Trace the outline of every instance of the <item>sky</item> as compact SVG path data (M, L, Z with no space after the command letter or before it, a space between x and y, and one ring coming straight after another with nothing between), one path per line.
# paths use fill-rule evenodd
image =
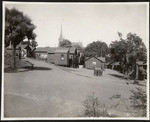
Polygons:
M147 28L149 27L148 22L149 22L148 11L148 4L142 3L119 3L115 4L109 3L37 3L30 3L26 2L22 3L16 3L8 2L3 5L10 9L14 7L21 11L26 15L28 15L36 26L35 32L37 35L36 41L38 42L38 46L42 47L47 46L54 47L58 46L58 40L60 35L61 25L62 23L63 36L67 39L73 42L82 42L84 47L88 44L94 41L101 41L105 42L109 45L113 41L117 40L118 36L117 32L121 32L123 34L123 38L126 38L127 33L131 32L136 34L142 38L146 46L147 46L148 39L149 33Z

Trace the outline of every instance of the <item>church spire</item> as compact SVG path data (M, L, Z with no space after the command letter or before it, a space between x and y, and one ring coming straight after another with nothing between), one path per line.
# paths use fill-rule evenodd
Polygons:
M63 40L63 36L62 27L62 23L61 25L61 29L59 39L59 45L60 47L60 42L64 41Z

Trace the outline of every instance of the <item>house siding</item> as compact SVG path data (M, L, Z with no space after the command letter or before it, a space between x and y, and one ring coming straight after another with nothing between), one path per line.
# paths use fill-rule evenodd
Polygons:
M47 57L48 64L49 63L55 63L55 54L51 54L49 53Z
M47 59L47 52L35 52L36 59L48 60Z
M101 61L93 57L91 58L89 58L89 59L85 61L85 68L89 69L100 68L103 70L105 69L105 63L104 63ZM96 64L93 63L97 62L96 63Z
M54 57L55 55L55 64L57 65L68 66L69 64L69 54L67 53L55 53ZM63 54L64 60L61 60L61 57Z

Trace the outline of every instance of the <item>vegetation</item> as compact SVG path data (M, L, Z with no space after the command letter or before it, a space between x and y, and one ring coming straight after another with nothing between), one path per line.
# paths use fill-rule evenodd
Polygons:
M121 39L111 42L111 43L109 47L111 58L112 61L116 61L119 62L122 70L123 74L128 74L128 75L135 70L136 61L146 61L146 47L142 41L142 39L134 33L129 33L127 34L127 38L125 39L122 38L122 34L120 33L118 33L118 34L120 38Z
M93 95L87 97L86 100L85 99L83 106L84 104L85 110L84 116L87 117L109 117L110 116L108 112L107 113L107 109L105 105L100 104L100 101L94 96L94 92Z
M129 114L134 116L137 117L146 117L147 113L146 109L147 107L147 96L145 91L144 91L140 88L136 88L136 90L131 90L132 95L131 96L130 98L131 102L131 106L127 105L123 99L122 100L121 95L117 94L112 96L110 99L110 100L114 99L118 99L126 108ZM116 108L119 104L120 103L116 103L118 104L111 106Z
M62 40L64 41L59 42L60 47L71 47L71 42L67 39Z
M5 8L5 47L9 47L7 46L12 45L13 51L13 55L12 68L15 68L16 66L15 62L16 46L22 42L27 36L28 40L34 40L36 36L33 32L34 28L35 30L35 25L34 25L29 17L23 14L23 12L21 12L14 8L10 10L7 8Z
M105 57L108 53L108 47L106 43L101 41L95 41L97 42L93 42L87 45L87 47L85 47L84 52L85 56L88 57L92 56L96 56L101 57L99 56Z
M146 92L141 89L142 88L137 88L137 91L131 90L131 91L133 95L130 97L132 105L131 106L135 111L136 109L136 116L141 117L146 117L147 111L146 113L147 103L147 97Z

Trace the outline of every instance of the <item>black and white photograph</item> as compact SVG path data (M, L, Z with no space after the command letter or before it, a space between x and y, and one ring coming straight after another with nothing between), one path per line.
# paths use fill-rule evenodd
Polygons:
M104 119L109 120L113 119L134 120L149 120L149 2L63 2L21 2L3 1L2 6L3 11L2 26L2 75L1 110L1 120L56 120L69 119L78 120L91 119L99 120Z

